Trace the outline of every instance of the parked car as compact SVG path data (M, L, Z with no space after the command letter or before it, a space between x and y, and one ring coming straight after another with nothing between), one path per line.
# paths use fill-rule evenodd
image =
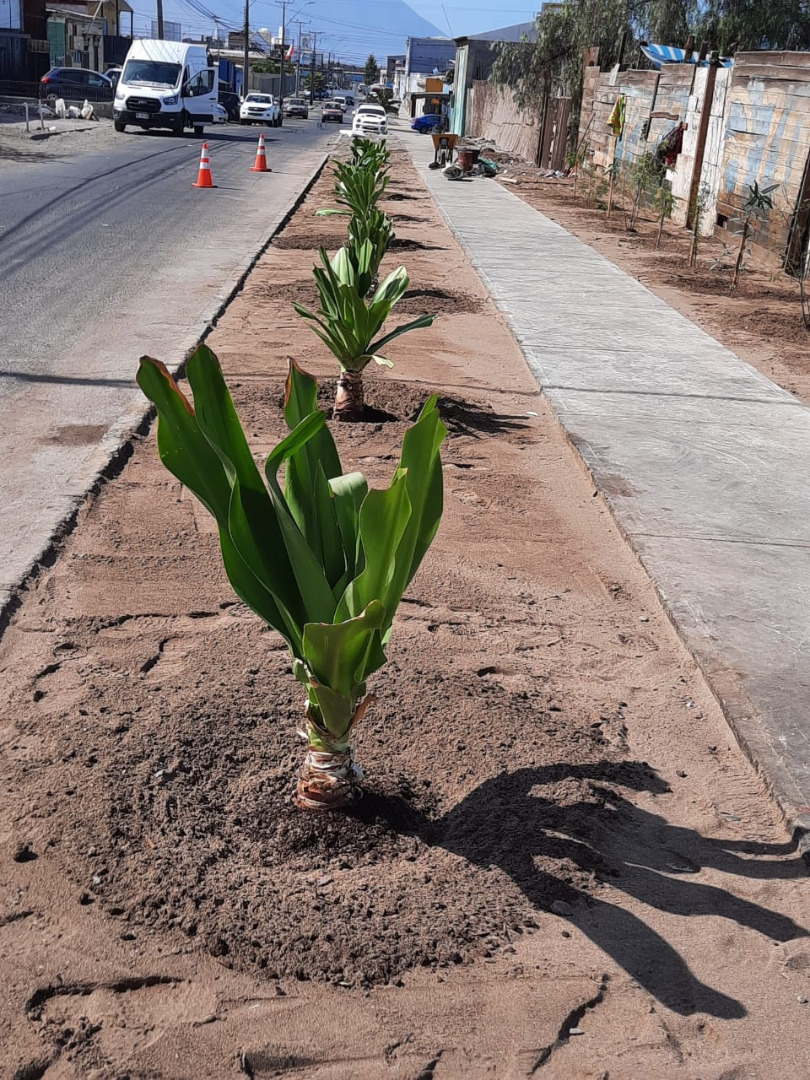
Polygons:
M114 86L111 80L99 72L89 69L56 67L51 69L40 79L40 98L45 99L63 98L73 100L85 99L95 102L113 100Z
M249 92L240 106L239 121L241 125L258 123L275 127L281 126L282 121L280 107L272 95L254 92Z
M229 117L227 109L223 105L217 102L212 105L214 123L220 123L224 124L229 122Z
M333 122L342 123L343 119L343 111L337 103L330 101L323 103L322 112L322 122Z
M226 109L228 115L228 119L233 122L239 122L240 118L240 96L232 91L220 89L218 93L218 103Z
M411 124L411 129L420 133L429 133L443 130L445 122L444 117L439 114L426 114L414 119Z
M361 104L355 113L352 125L352 134L365 137L372 134L381 135L386 135L388 130L386 111L382 106L373 104Z
M105 77L109 79L112 83L115 86L122 73L122 67L116 65L108 68L104 73Z
M289 117L296 116L304 119L308 118L309 105L307 99L294 97L286 100L284 111L285 115Z

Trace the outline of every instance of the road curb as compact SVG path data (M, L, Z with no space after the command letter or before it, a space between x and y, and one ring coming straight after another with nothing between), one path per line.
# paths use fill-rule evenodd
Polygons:
M426 180L424 167L407 144L400 142L401 146L410 156L425 190L453 235L510 329L531 373L550 408L552 416L607 509L620 534L653 587L663 610L684 648L694 661L712 695L717 702L736 742L754 769L784 818L798 853L810 872L810 810L804 794L787 768L777 749L768 739L757 708L738 683L727 671L709 669L690 643L688 635L670 601L646 563L642 552L623 524L613 499L600 485L585 448L568 431L552 401L547 397L519 337L515 336L507 312L492 294L481 265Z
M29 587L38 577L41 571L53 565L61 550L62 545L77 525L81 511L101 490L104 485L118 476L133 453L136 443L150 431L155 414L154 406L145 401L142 409L121 415L112 425L100 444L110 443L106 461L98 468L84 491L75 498L73 507L56 526L20 579L7 587L7 595L0 599L0 640L19 608ZM262 240L253 254L249 257L225 296L217 300L211 311L203 315L191 328L189 343L184 347L181 357L166 364L173 375L182 376L186 364L197 347L207 339L244 285L247 279L274 239L287 225L321 175L332 153L327 149L303 186Z

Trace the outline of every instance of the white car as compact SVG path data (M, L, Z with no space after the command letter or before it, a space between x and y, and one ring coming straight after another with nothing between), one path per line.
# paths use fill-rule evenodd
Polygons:
M241 125L256 123L277 127L281 126L281 112L278 104L272 95L255 92L251 92L245 97L240 106L240 121Z
M371 104L362 104L357 109L354 116L352 126L352 134L360 136L377 135L387 135L388 129L386 112L382 106Z
M228 114L226 108L217 102L212 105L214 123L228 123Z

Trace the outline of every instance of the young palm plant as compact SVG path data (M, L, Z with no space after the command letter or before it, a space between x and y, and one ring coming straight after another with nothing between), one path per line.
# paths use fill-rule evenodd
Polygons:
M247 442L214 353L200 345L188 363L187 373L194 400L190 404L162 363L142 356L137 381L158 412L158 449L165 466L196 495L217 521L225 570L237 595L284 638L293 658L293 673L306 689L307 752L298 780L296 802L303 808L332 809L349 806L359 797L362 774L354 759L351 734L371 701L366 680L386 662L385 650L397 606L435 536L442 515L443 495L440 447L446 433L432 396L404 437L400 462L387 489L370 489L360 473L344 474L324 413L318 409L315 380L291 362L283 411L290 434L268 455L262 477ZM283 488L277 476L281 465L286 466Z
M384 139L379 141L358 137L352 140L352 164L358 167L380 170L387 169L390 162L390 152Z
M338 208L323 208L316 211L316 216L352 216L362 219L375 210L387 187L389 179L386 171L373 167L361 167L350 162L337 162L334 167L336 179L334 193Z
M771 193L779 187L777 183L761 189L756 181L752 185L748 185L748 196L742 208L741 214L738 220L741 226L738 234L740 239L734 266L730 291L734 292L737 287L747 248L749 233L753 224L764 220L768 212L773 209L773 199Z
M373 276L371 268L374 255L370 241L366 241L351 252L346 247L339 249L331 262L325 249L318 250L322 267L315 267L314 271L320 302L319 311L315 313L297 303L293 305L298 314L312 323L311 329L326 345L339 362L340 370L333 413L334 419L355 421L362 419L364 408L363 371L372 359L381 366L392 367L392 362L380 353L387 344L409 331L431 326L436 316L424 315L381 335L382 328L392 309L408 288L410 280L404 265L387 276L371 298L367 299Z
M372 284L376 284L379 268L383 258L395 239L395 232L390 218L381 210L375 209L364 218L351 217L348 228L348 248L352 259L366 241L371 244L371 261Z

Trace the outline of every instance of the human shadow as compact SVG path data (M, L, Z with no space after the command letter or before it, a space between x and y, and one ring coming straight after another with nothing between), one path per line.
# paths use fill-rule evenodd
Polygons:
M532 904L544 910L561 901L567 918L662 1004L683 1016L701 1012L725 1019L741 1018L747 1013L741 1002L699 981L677 951L637 914L578 887L570 867L608 879L613 888L652 908L686 917L710 915L723 918L781 942L808 935L808 931L788 917L692 877L704 867L752 878L787 878L805 874L800 860L743 859L721 841L705 838L695 831L670 825L664 818L634 804L618 788L662 794L670 789L649 766L636 762L614 763L604 761L585 765L556 764L516 770L486 780L444 816L431 820L394 800L382 812L401 831L419 835L427 844L445 849L482 868L498 867L509 876ZM586 781L585 798L564 804L543 795L542 787L568 780ZM757 844L757 855L784 856L784 845ZM547 869L556 859L560 871Z

